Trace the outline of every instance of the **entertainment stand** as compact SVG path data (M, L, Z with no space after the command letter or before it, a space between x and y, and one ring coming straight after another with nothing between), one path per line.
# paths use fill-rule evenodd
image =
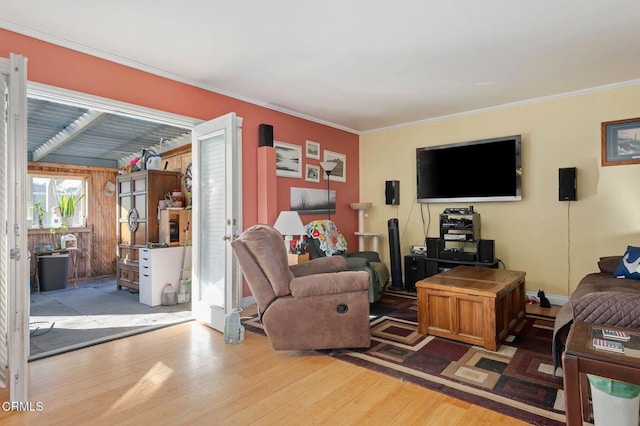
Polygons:
M404 286L406 290L414 291L416 282L460 265L493 268L498 268L499 262L495 257L493 250L494 240L481 240L480 235L480 214L474 211L472 205L468 208L454 209L447 208L440 216L440 238L427 238L426 245L426 254L412 254L404 256L405 275Z

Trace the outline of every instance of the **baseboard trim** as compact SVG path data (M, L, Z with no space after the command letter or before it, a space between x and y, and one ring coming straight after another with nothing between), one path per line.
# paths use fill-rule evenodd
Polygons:
M569 298L568 296L556 295L546 294L545 292L545 295L552 305L556 305L561 306L569 302ZM537 291L535 292L526 292L526 296L530 298L534 298L538 299L537 295Z

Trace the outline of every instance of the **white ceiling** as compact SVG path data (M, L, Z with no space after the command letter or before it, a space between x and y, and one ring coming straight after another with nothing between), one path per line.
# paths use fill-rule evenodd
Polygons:
M440 117L600 87L640 82L640 1L636 0L394 0L271 0L267 1L171 0L138 1L56 0L0 0L0 26L245 100L360 133Z

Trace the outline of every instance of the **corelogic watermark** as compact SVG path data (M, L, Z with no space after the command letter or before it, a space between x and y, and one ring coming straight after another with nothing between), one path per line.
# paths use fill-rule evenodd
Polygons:
M44 406L43 402L39 401L34 402L32 401L21 402L15 401L4 401L0 406L1 410L6 412L9 411L35 412L41 412L44 410Z

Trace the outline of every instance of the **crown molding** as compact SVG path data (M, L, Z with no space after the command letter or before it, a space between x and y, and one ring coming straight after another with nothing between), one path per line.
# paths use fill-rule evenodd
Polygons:
M442 121L457 118L521 106L555 100L570 97L635 85L640 84L640 79L626 81L568 92L520 101L513 102L504 104L457 113L400 124L386 127L369 130L360 132L360 135L366 135L402 128L415 126Z

